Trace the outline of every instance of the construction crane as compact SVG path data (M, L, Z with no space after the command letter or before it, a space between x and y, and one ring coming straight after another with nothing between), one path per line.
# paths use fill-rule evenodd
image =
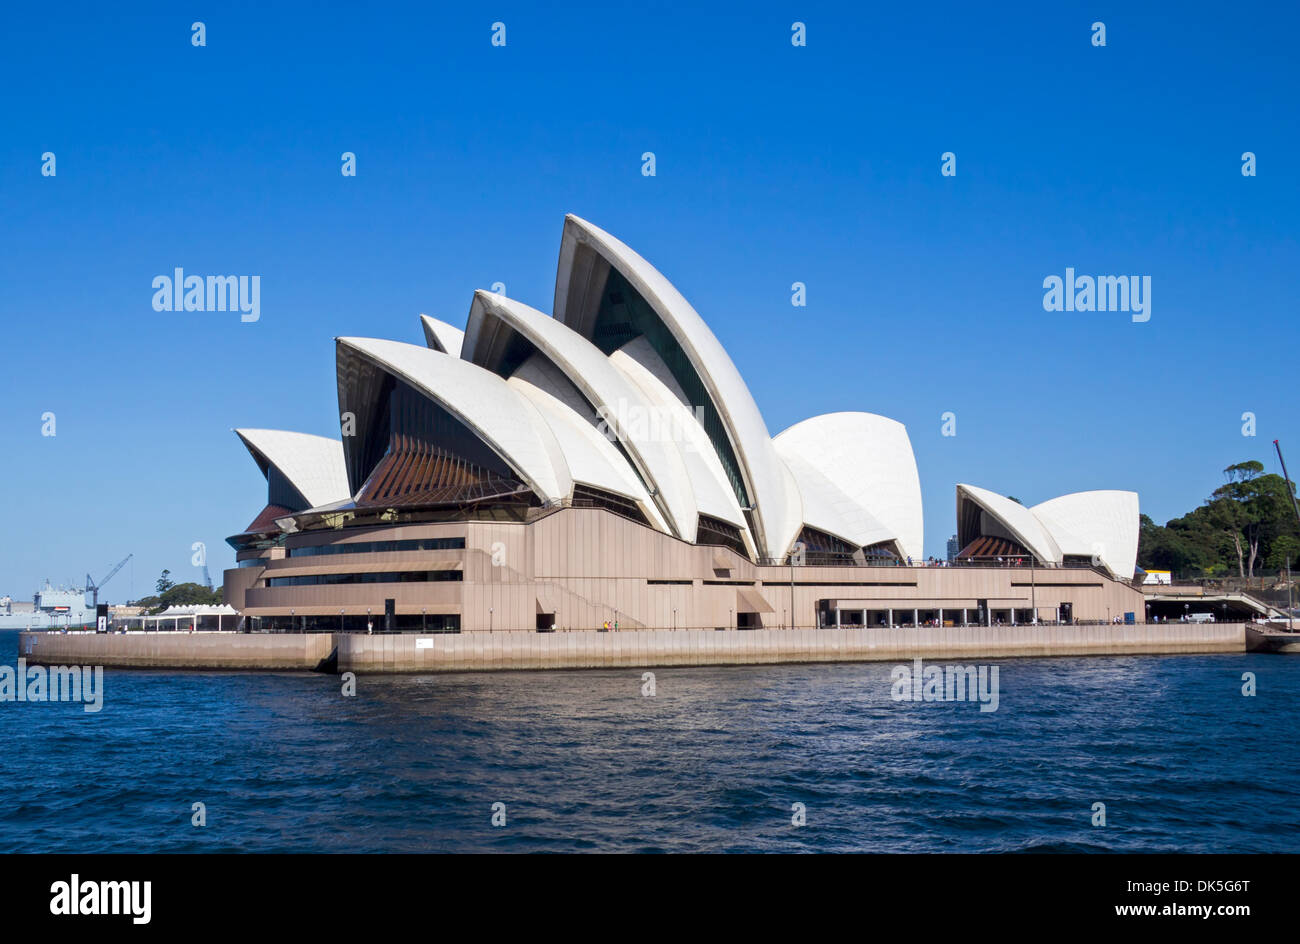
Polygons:
M203 565L203 572L206 586L209 591L214 591L214 588L206 561Z
M1300 519L1300 505L1297 501L1296 495L1287 471L1278 440L1274 439L1273 443L1278 456L1289 495L1298 519ZM1288 598L1287 611L1289 632L1294 632L1294 610L1292 598L1291 563L1289 554L1287 560L1287 584Z
M119 572L122 568L133 556L133 554L129 554L121 561L103 578L97 584L93 581L89 572L86 576L86 581L85 592L93 594L93 605L97 607L98 601L98 593L102 586L106 584L109 580Z
M1287 471L1280 449L1279 441L1275 439L1273 442L1277 453L1287 487L1287 490L1298 518L1300 518L1300 503L1297 503L1297 498Z

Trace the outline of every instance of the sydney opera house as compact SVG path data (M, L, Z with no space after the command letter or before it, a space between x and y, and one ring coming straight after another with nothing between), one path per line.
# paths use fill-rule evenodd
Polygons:
M464 330L422 315L423 345L353 336L335 339L340 439L269 429L235 430L267 480L267 504L242 532L230 538L238 565L225 573L225 596L251 628L447 632L758 628L1108 621L1142 611L1142 595L1133 587L1138 531L1138 496L1126 491L1083 491L1031 506L964 483L955 489L959 553L953 562L923 562L923 516L918 472L907 431L899 422L861 411L814 416L772 436L740 373L702 318L665 277L621 241L573 215L565 219L551 315L490 291L475 292Z

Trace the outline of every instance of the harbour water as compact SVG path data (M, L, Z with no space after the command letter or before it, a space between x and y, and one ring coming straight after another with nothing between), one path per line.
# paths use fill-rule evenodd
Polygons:
M0 774L7 789L0 815L0 849L9 852L812 851L925 852L956 851L1294 852L1300 849L1300 748L1291 730L1300 707L1299 663L1282 655L1234 654L999 660L998 710L981 712L978 703L893 701L890 663L657 669L650 697L641 671L610 670L359 677L356 697L343 697L338 676L308 674L105 672L103 710L86 713L80 703L0 703ZM16 633L0 633L0 665L17 665ZM1255 673L1256 696L1242 695L1245 672ZM206 827L192 826L195 803L204 804ZM1093 826L1095 803L1105 803L1106 826ZM796 802L806 809L806 826L791 825Z

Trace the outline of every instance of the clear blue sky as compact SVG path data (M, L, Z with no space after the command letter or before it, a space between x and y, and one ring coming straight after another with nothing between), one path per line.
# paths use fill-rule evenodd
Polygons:
M230 428L255 425L338 435L332 337L364 334L420 342L419 311L463 325L474 289L502 280L511 295L549 312L563 214L573 211L617 235L666 273L708 321L747 379L773 434L808 415L837 410L875 411L907 424L923 482L927 553L941 554L954 525L954 483L965 480L1033 502L1083 488L1131 488L1160 523L1197 505L1231 462L1254 457L1276 470L1270 440L1280 436L1300 472L1300 428L1293 411L1298 249L1296 6L1081 3L843 5L801 2L700 10L693 4L306 6L250 4L12 7L0 29L0 325L0 463L4 500L0 592L26 599L42 579L98 578L129 551L136 559L105 591L113 601L149 592L160 569L194 580L190 544L206 541L215 580L234 559L223 537L241 530L264 504L264 482ZM261 321L243 325L236 314L153 312L151 280L179 265L192 273L261 275ZM1152 320L1136 325L1123 313L1044 312L1042 280L1070 266L1082 273L1151 275ZM808 308L789 305L794 280L808 284ZM341 152L357 153L358 177L340 176ZM792 21L807 23L808 47L790 46ZM640 154L656 152L658 177L640 175ZM957 153L957 177L940 176L940 154ZM190 23L206 22L207 47L190 45ZM1258 437L1242 438L1242 412L1257 413ZM957 413L957 437L940 436L942 412ZM1090 45L1092 21L1106 22L1107 47ZM490 46L491 23L506 22L506 48ZM1240 174L1245 150L1257 153L1258 177ZM57 177L40 176L44 151L57 154ZM57 414L57 436L41 437L43 412Z

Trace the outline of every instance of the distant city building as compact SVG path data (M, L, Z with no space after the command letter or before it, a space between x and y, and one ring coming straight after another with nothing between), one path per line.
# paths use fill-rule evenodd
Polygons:
M946 556L949 563L953 562L958 555L960 547L957 536L954 534L947 540L947 551Z
M263 428L235 430L267 480L267 504L244 531L229 538L238 564L224 576L224 599L260 628L445 631L808 627L1097 619L1141 609L1141 594L1131 586L1137 534L1137 495L1117 492L1082 493L1027 509L984 489L958 486L958 531L947 552L971 570L924 566L920 477L904 425L873 413L843 412L811 417L772 437L739 371L699 314L664 276L621 241L574 215L564 222L552 316L494 292L475 292L464 331L426 315L421 321L424 346L355 336L336 338L337 394L342 440ZM1014 568L1034 564L1063 570L1041 589Z

